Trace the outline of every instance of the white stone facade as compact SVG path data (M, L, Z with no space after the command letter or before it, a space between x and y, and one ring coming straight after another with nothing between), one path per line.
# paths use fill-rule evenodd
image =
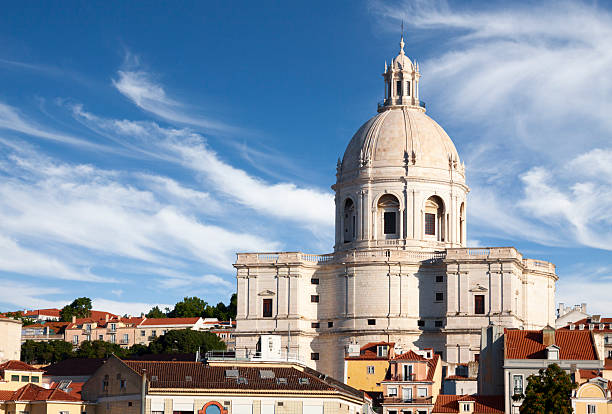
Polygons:
M334 254L312 255L296 252L238 254L236 264L238 284L237 351L254 349L261 334L280 334L290 354L297 354L314 368L336 378L343 378L344 349L348 344L381 341L394 342L403 349L431 347L450 363L469 363L480 351L480 329L490 324L521 328L539 329L555 321L555 266L549 263L525 258L512 247L466 249L466 206L469 189L465 183L465 169L452 141L440 126L425 114L424 106L418 99L419 69L404 53L402 40L400 53L385 70L385 98L376 115L362 126L352 139L338 167L336 185L336 230Z

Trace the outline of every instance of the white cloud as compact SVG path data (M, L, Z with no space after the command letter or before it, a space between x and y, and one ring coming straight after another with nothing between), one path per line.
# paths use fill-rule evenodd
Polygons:
M232 127L217 121L210 120L204 116L188 115L189 109L182 104L168 97L163 87L152 79L152 76L147 72L139 70L132 71L128 70L121 70L117 72L117 79L113 79L113 84L118 91L129 99L135 104L142 109L168 121L200 127L211 130L224 131L238 131L238 128Z
M50 295L56 295L62 293L61 289L54 287L46 287L35 285L14 282L6 280L2 282L2 289L0 289L0 303L6 304L14 306L13 310L45 308L61 308L70 302L66 300L52 300L42 299L41 296Z
M302 188L292 183L283 183L271 184L225 162L206 143L202 136L187 129L179 129L163 128L154 123L104 119L84 111L81 107L75 106L74 113L95 130L101 129L124 137L127 146L140 146L145 152L159 154L164 160L175 162L202 175L202 184L213 188L218 193L256 211L260 214L294 222L308 228L317 233L331 233L334 216L334 205L332 193L314 188Z

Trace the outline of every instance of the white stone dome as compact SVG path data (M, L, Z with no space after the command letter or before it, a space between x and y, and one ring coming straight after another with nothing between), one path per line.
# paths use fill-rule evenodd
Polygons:
M437 175L441 172L445 174L452 172L458 172L464 178L463 170L458 153L452 141L445 131L432 119L421 110L416 108L403 106L387 109L376 115L363 124L350 141L343 158L341 175L345 177L365 166L378 167L424 168Z

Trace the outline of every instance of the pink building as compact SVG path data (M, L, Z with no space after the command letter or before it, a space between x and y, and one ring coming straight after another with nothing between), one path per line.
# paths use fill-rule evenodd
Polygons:
M423 350L411 350L395 357L390 360L390 367L388 379L382 381L384 398L382 403L383 409L383 414L431 414L436 398L440 394L442 373L440 357L431 348Z

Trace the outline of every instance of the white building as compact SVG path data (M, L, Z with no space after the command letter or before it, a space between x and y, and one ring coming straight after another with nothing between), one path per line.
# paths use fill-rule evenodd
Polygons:
M420 66L406 57L402 38L399 54L384 71L385 99L378 107L378 113L359 128L338 165L335 185L336 225L334 253L317 255L294 252L262 253L238 253L235 265L238 280L237 351L254 349L261 334L282 334L284 347L292 354L297 354L313 367L336 378L343 378L344 349L349 343L394 342L403 349L432 348L450 363L464 363L474 360L480 351L480 329L490 324L519 328L540 329L555 322L555 266L547 262L524 258L514 247L466 248L466 206L469 189L465 181L465 168L451 139L437 123L425 114L425 106L419 99Z

